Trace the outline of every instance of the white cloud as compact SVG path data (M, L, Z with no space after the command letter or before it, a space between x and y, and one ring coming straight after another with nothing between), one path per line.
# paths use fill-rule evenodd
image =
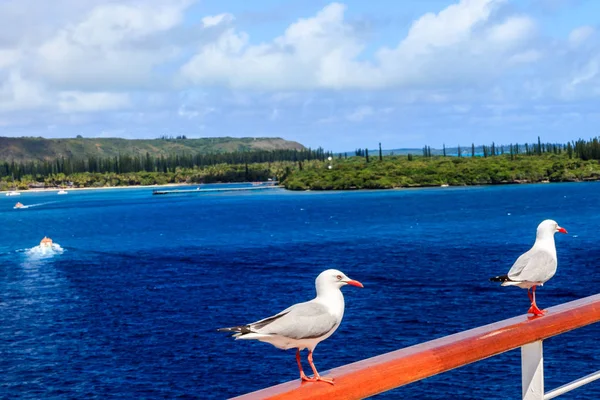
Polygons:
M352 109L351 111L345 114L345 120L352 122L359 122L377 120L381 120L392 114L396 111L396 108L391 106L383 107L376 107L369 105L362 105Z
M86 92L69 91L58 94L58 103L60 111L65 112L88 112L112 110L117 110L130 107L131 103L128 94L100 92Z
M569 35L568 39L571 44L576 46L582 43L592 36L595 32L594 28L590 26L581 26L571 31Z
M391 120L404 124L417 119L416 130L431 126L439 113L423 114L423 109L441 110L441 114L467 119L468 115L481 111L481 104L543 104L548 101L570 103L600 97L600 43L596 29L582 25L561 38L544 36L547 25L535 7L529 7L530 14L517 14L508 0L455 0L453 5L420 16L406 27L396 24L382 28L377 22L361 24L348 15L343 3L331 3L318 10L308 5L279 32L271 33L271 27L248 24L248 16L229 14L226 1L217 15L202 15L204 3L198 0L100 0L39 2L34 0L0 2L0 134L8 131L8 126L47 132L47 126L57 126L51 131L60 134L65 126L87 126L96 133L128 126L127 133L156 137L155 130L184 132L187 126L195 133L201 123L210 134L245 132L248 126L260 133L310 135L308 127L347 126L347 130L379 128ZM497 115L491 109L481 119Z
M496 76L515 64L536 61L535 50L528 47L536 31L534 20L524 16L513 16L500 20L493 18L495 11L505 2L501 0L463 0L435 14L430 12L413 23L406 37L394 48L380 48L374 60L363 62L360 58L367 47L354 27L344 19L345 5L333 2L311 18L300 19L288 27L284 34L267 43L251 45L249 36L230 27L224 30L216 42L207 44L181 69L181 74L191 82L200 85L220 85L236 88L257 88L275 90L298 89L339 89L346 88L385 89L391 86L404 87L434 84L449 84L459 79L463 83ZM221 23L222 18L214 17L211 21ZM511 56L516 56L509 62Z
M0 49L0 71L2 68L6 68L17 63L19 61L20 55L19 51L14 49Z
M491 42L495 44L506 45L512 45L517 44L522 40L529 37L534 33L536 28L533 20L528 17L517 16L517 17L508 18L505 22L492 26L488 31L488 37Z
M202 118L217 111L217 109L213 107L191 107L187 105L183 104L178 108L178 115L181 117L191 119L198 118Z
M279 117L279 110L277 108L273 108L269 116L269 120L272 121L274 121L278 119Z
M507 59L507 65L530 64L538 60L542 57L542 53L540 51L531 49L532 50L528 50L518 53L514 54Z
M111 3L99 5L91 10L81 22L67 25L43 43L36 51L37 58L35 70L49 83L62 88L73 89L105 90L114 87L137 87L149 83L155 66L167 61L177 53L177 47L168 45L157 49L145 42L168 31L181 23L185 9L190 2L176 1L160 5L155 2L131 4L117 4Z
M600 56L597 55L586 62L577 66L573 72L569 74L560 87L560 94L561 98L569 101L573 101L585 99L590 99L600 97Z
M400 45L407 54L418 54L422 52L428 52L437 48L443 48L459 44L469 40L476 29L482 25L489 19L494 7L504 2L503 1L485 0L463 0L458 3L449 6L437 14L433 13L427 13L412 24L407 37ZM490 30L493 32L498 27L494 27Z
M250 45L248 34L236 31L233 27L225 30L215 42L202 45L200 52L182 67L182 75L194 83L223 85L238 88L280 89L285 88L334 87L336 81L343 79L346 72L354 72L354 68L343 68L343 64L358 55L363 46L354 39L349 25L343 22L344 4L333 3L327 6L314 17L299 20L288 27L283 35L266 44Z
M5 81L0 84L0 111L8 111L33 109L50 105L49 101L43 87L34 81L24 78L19 71L12 71Z
M357 108L348 114L347 114L346 118L350 121L357 122L363 121L366 118L373 115L374 111L372 107L370 106L362 106Z
M233 15L226 13L225 13L213 16L207 16L203 18L202 17L202 21L203 27L207 28L217 26L224 23L228 22L232 22L234 18Z

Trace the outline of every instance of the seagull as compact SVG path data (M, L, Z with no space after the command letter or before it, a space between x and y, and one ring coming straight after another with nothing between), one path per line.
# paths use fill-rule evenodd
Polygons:
M339 270L329 269L320 273L315 281L316 291L316 297L308 302L295 304L277 314L246 325L218 329L218 331L229 332L236 332L233 336L237 339L256 340L269 343L278 348L284 350L296 348L296 359L298 366L301 380L311 382L321 381L333 384L333 379L320 376L313 362L313 351L319 343L332 335L340 325L344 312L344 298L340 288L346 285L350 285L363 288L363 284L349 278ZM308 361L315 376L310 378L304 373L299 352L308 348Z
M535 295L536 286L541 286L555 275L557 268L557 258L554 238L554 234L558 232L566 234L566 229L562 228L553 220L548 219L543 221L538 225L536 233L536 241L530 250L520 256L515 262L507 275L503 275L490 278L490 281L497 282L502 282L501 286L517 286L524 289L528 289L528 294L531 304L531 308L527 311L537 316L545 315L545 311L539 309L536 304Z

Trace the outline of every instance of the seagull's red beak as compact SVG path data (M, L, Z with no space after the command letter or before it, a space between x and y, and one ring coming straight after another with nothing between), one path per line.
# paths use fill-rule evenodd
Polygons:
M561 227L558 227L558 232L565 234L567 234L568 233L566 229Z
M349 280L345 282L349 285L350 285L363 288L364 287L363 284L358 281L354 280Z

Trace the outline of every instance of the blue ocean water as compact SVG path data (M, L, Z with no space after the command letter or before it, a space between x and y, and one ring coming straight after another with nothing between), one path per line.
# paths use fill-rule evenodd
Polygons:
M600 183L484 187L326 193L274 191L153 196L150 189L72 191L64 197L51 193L25 193L19 197L0 196L0 398L47 399L80 398L182 398L223 399L298 378L293 351L281 351L267 344L233 340L215 328L254 321L314 296L314 278L324 269L337 268L366 285L363 289L345 286L346 312L340 329L314 351L315 366L322 372L338 366L524 313L529 306L525 290L489 283L488 277L507 272L515 258L531 246L538 222L550 217L569 230L569 235L556 235L559 261L558 274L538 292L538 304L544 308L600 292ZM520 352L516 350L383 394L375 398L432 399L515 399L520 397ZM599 323L544 341L546 388L550 389L600 369L600 356L596 341L600 335ZM46 234L65 250L45 258L30 252ZM600 383L596 382L560 397L566 399L600 399ZM22 211L11 208L17 201L36 206Z

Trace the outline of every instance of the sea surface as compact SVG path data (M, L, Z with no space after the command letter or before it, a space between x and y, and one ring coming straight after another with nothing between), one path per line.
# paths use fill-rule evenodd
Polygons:
M556 235L559 263L557 275L537 292L541 309L600 292L600 182L349 192L290 192L278 190L153 196L151 188L75 191L63 196L51 193L25 193L18 197L0 196L0 399L40 399L109 398L152 399L176 398L223 399L299 378L293 350L283 351L264 343L234 340L216 328L255 321L314 296L314 279L323 269L336 268L364 284L364 288L343 287L347 309L340 329L315 349L314 360L321 373L338 366L525 313L529 306L526 291L489 282L488 277L506 273L516 258L533 244L537 223L550 217L568 230L568 235ZM381 399L520 399L520 351L516 350L377 396ZM544 341L546 389L551 389L600 369L600 323ZM560 399L600 399L600 380L565 395ZM57 244L56 251L43 253L36 247L46 234ZM12 209L17 201L34 206L23 210Z

